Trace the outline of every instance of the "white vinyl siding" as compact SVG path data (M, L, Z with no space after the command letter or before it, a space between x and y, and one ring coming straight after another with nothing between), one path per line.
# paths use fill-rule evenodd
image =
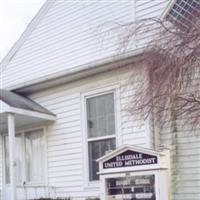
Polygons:
M179 127L179 130L176 132L167 128L161 134L161 143L164 145L168 145L171 149L171 164L172 172L171 170L172 180L171 184L172 188L171 189L173 200L200 200L200 175L199 177L200 171L200 135L198 129L198 133L194 133L191 127Z
M129 24L135 21L143 18L156 17L160 17L166 7L169 0L116 0L112 0L100 1L96 0L90 1L58 1L56 0L52 5L46 14L42 18L40 22L25 41L22 46L11 59L10 63L6 66L2 76L3 82L1 80L3 87L12 87L17 84L24 83L51 75L66 70L71 70L75 68L82 67L88 64L97 62L103 59L107 59L120 54L124 53L119 50L123 48L122 41L121 40L127 29L122 28L124 24ZM132 48L134 51L137 46L134 40Z
M191 118L185 126L185 121L181 120L188 116L179 117L179 115L175 121L171 122L169 117L166 121L164 128L160 133L160 141L162 145L168 146L171 150L171 168L172 168L171 172L172 178L171 184L172 200L200 200L200 132L199 125L195 126L189 123L192 121ZM200 76L200 71L197 69L194 73L193 78L190 83L187 87L188 91L195 93L199 88ZM183 89L186 90L186 88Z
M170 2L172 0L135 0L136 4L136 20L147 19L152 18L161 17L165 10L166 10L167 6Z
M116 24L127 23L134 20L134 1L126 0L103 1L99 2L98 0L90 1L55 1L47 13L40 22L36 28L28 38L6 68L3 74L3 86L12 86L19 83L25 82L39 78L65 70L70 70L70 69L103 59L107 58L116 54L119 48L119 37L116 31L109 31L114 27L120 27ZM20 65L20 71L18 69Z
M89 63L95 67L95 62L112 56L120 53L119 38L119 31L110 32L109 29L118 24L122 24L152 17L161 16L165 10L170 0L128 0L100 1L96 0L92 1L60 1L56 0L44 16L34 30L12 57L9 64L5 68L1 78L2 87L13 87L17 84L25 84L31 81L68 70L84 66ZM48 125L47 146L47 165L48 185L57 187L56 192L58 196L69 197L73 197L78 200L87 197L92 197L99 196L99 188L95 187L87 189L84 184L84 163L81 115L82 111L81 104L81 97L82 93L115 84L120 84L119 104L120 120L117 130L121 132L121 136L120 140L121 144L137 145L149 148L152 144L149 138L150 133L147 129L146 123L141 116L131 116L127 110L127 104L131 102L132 97L136 88L140 87L141 79L145 78L141 65L136 64L132 74L135 79L134 84L129 88L126 81L131 73L126 69L120 69L92 76L85 79L57 87L30 94L31 98L56 114L56 123ZM199 135L193 134L190 127L175 134L167 128L161 133L159 133L161 145L171 145L172 149L172 170L174 177L173 194L174 200L200 200L200 195L199 189L200 183L199 175L200 140ZM153 33L149 32L145 35L137 35L134 47L136 46L141 47L150 39ZM0 137L0 188L3 189L3 146L2 137ZM172 137L176 138L175 143L173 142ZM20 163L20 158L18 158L18 166Z
M85 174L88 173L88 168L84 169L85 161L84 153L85 147L82 133L83 125L81 122L82 108L81 104L82 95L88 92L106 88L115 85L121 85L119 88L119 95L116 100L120 102L117 108L121 113L118 125L116 123L117 131L122 133L118 134L116 140L118 140L118 135L121 135L120 144L131 144L140 145L144 147L149 147L148 139L148 134L146 131L145 123L142 119L137 117L131 118L128 113L124 108L126 103L130 101L130 97L131 91L126 86L126 82L129 76L129 68L123 68L104 73L88 78L84 79L65 85L39 92L30 96L34 100L51 111L56 114L56 123L48 126L48 134L47 138L48 142L48 185L57 187L56 191L58 196L66 197L67 196L73 197L77 199L82 199L85 197L93 197L99 195L99 188L93 184L89 191L85 186ZM134 85L137 86L145 76L141 71L143 69L139 69L137 76L139 76Z

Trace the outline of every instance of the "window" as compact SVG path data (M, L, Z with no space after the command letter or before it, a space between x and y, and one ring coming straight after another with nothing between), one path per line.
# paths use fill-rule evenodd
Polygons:
M116 148L115 122L115 114L114 97L114 93L107 93L109 94L105 94L94 97L88 98L86 99L87 119L88 150L89 170L89 180L92 181L100 179L97 173L99 169L98 163L96 161L99 157L104 156L107 151L112 150Z
M185 28L189 28L191 24L195 22L195 17L196 19L197 14L199 14L199 10L200 2L199 0L176 0L176 2L174 3L167 16L167 19L173 23L174 23L181 26L179 27Z
M22 182L31 183L40 183L44 182L45 167L45 147L44 134L43 129L36 129L38 130L24 132L16 135L15 140L15 144L16 152L15 156L16 166L16 178L17 184L24 183ZM8 138L8 137L9 136L5 136L5 172L6 184L10 184L9 162Z

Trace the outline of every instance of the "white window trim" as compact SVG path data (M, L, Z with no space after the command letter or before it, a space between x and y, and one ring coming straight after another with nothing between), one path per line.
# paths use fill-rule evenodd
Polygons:
M83 173L84 187L87 189L96 189L100 187L100 181L89 181L89 168L88 147L88 142L93 141L115 138L116 140L116 147L120 146L122 143L121 130L121 126L120 105L120 85L118 84L114 84L116 85L107 86L100 88L95 89L91 91L85 92L81 94L81 126L82 134L83 154L83 168L84 172ZM115 135L104 136L96 138L88 138L87 127L87 119L86 100L89 98L100 96L104 94L108 94L113 92L114 96L114 100L115 120L115 128L116 132Z
M19 130L16 132L16 135L19 134L22 136L22 143L23 147L22 148L24 149L22 152L23 156L22 154L23 159L22 166L22 178L24 182L26 179L26 173L25 162L25 133L30 131L39 130L43 130L44 138L45 152L45 160L44 165L45 163L44 169L45 173L44 177L44 181L40 182L27 182L26 181L25 186L35 186L42 185L46 186L48 183L48 177L47 162L48 164L47 155L47 128L43 126L39 126L39 127L32 128ZM4 173L3 182L4 187L11 185L6 183L5 170L5 143L4 136L8 135L7 134L3 134L2 143L3 141L3 169ZM23 187L24 186L22 181L22 183L17 183L18 188L19 187Z
M96 141L100 141L103 140L116 138L116 134L112 135L109 135L100 137L88 138L87 139L88 142Z

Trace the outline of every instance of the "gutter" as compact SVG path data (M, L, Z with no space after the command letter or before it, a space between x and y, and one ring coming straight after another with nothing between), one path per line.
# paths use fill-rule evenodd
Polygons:
M36 79L30 81L15 85L11 87L5 89L10 90L19 93L27 94L38 91L64 84L77 80L93 75L111 70L115 68L119 68L125 66L129 64L134 63L140 60L143 50L139 48L139 50L132 51L128 53L114 56L101 60L100 60L76 67L59 72L55 73Z

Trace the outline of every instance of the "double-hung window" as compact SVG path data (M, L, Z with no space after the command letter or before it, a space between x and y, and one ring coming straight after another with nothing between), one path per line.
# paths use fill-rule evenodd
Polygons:
M15 146L16 152L15 156L16 168L16 178L17 184L28 183L28 184L37 183L44 183L45 175L45 149L44 130L42 129L38 129L36 130L28 131L20 133L17 134L15 138ZM5 136L4 144L5 150L5 174L6 184L10 184L9 162L8 136Z
M116 144L115 123L115 109L114 96L114 92L112 92L92 97L86 98L87 124L87 135L88 151L89 173L89 179L90 181L94 181L99 179L99 177L97 173L99 171L99 167L97 162L96 161L99 157L104 156L107 151L112 150L116 148Z

